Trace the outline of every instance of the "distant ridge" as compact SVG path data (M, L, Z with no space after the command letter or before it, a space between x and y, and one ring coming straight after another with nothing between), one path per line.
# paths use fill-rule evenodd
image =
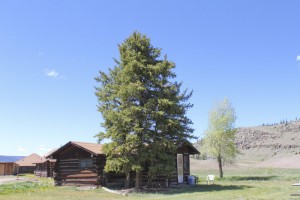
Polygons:
M244 160L263 161L271 159L287 157L295 155L300 155L300 121L294 121L292 122L288 122L272 125L266 125L253 127L241 128L237 128L236 143L238 148L241 153L238 157L238 159Z
M235 164L241 164L241 166L261 167L274 168L295 168L300 169L300 121L298 120L296 121L276 123L271 125L266 125L250 127L245 127L237 128L237 131L235 141L238 151L240 152L237 156L234 161ZM202 140L200 140L195 143L195 147L200 148Z
M0 162L15 162L25 157L26 156L8 156L0 155Z

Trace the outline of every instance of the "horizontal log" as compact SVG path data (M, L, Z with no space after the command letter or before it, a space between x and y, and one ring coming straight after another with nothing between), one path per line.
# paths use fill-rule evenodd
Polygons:
M64 181L69 182L97 182L98 179L96 178L84 178L78 179L70 178L66 178L68 179L64 179Z
M79 167L80 166L78 162L77 164L67 164L61 165L62 164L57 165L61 168L74 167ZM100 166L94 164L90 167L88 168L96 168Z
M60 159L59 161L61 162L70 161L78 161L80 159Z
M60 172L67 171L76 171L84 173L96 172L96 169L94 168L87 169L75 168L66 168L64 169L60 169L57 171L62 171Z
M96 170L90 171L89 172L77 170L78 171L57 171L57 173L64 175L69 175L84 174L90 174L95 173L93 174L98 174L98 172Z
M79 162L65 162L64 163L60 163L58 164L62 166L69 165L79 165Z
M67 164L63 165L59 164L58 167L64 168L71 167L79 167L79 164Z
M65 170L60 169L59 172L80 172L80 170L78 169L63 169Z
M68 183L64 182L63 181L62 186L91 186L98 185L98 183L93 183L95 182L89 183Z
M57 174L56 177L63 177L67 178L70 177L74 178L79 177L79 178L84 177L96 177L99 175L92 173L90 174Z

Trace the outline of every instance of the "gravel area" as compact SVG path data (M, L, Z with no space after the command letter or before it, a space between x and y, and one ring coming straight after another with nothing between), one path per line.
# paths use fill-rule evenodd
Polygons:
M20 176L17 180L17 176L0 176L0 185L8 182L13 182L22 180L25 178L20 178Z

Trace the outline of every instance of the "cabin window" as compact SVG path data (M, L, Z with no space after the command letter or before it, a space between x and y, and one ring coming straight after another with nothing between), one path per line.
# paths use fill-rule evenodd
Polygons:
M92 159L81 159L79 162L79 167L82 168L91 168L92 166Z

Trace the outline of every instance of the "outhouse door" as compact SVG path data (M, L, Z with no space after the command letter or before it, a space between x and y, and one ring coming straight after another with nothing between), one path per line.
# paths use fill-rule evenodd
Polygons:
M178 179L178 183L183 183L183 154L177 154L177 165Z

